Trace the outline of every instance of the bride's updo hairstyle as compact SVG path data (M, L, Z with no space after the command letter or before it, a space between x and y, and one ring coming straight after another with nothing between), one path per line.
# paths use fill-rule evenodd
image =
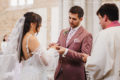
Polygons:
M41 16L35 13L31 12L26 12L28 13L24 14L25 20L23 32L23 34L26 34L30 29L30 24L33 23L37 23L36 30L38 34L38 29L42 21L42 20Z
M30 29L30 24L33 23L37 23L36 30L37 34L38 33L38 29L41 24L42 20L41 16L33 12L28 12L24 14L25 20L23 30L22 41L24 36ZM21 41L21 46L20 59L20 63L23 57L24 60L24 57L22 47L22 43Z

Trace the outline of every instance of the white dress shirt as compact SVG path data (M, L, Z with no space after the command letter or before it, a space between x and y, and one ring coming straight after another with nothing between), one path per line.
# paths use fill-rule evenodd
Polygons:
M66 42L66 46L67 45L69 41L73 36L79 28L80 27L75 27L77 28L71 28L70 33L69 31L68 35Z

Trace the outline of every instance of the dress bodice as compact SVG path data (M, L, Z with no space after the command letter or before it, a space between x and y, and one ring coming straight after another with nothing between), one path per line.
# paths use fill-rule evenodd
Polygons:
M29 38L33 35L29 35L27 38L26 43L27 54L29 55L30 51L29 52L28 44Z
M40 46L36 49L34 50L36 51L30 52L34 55L33 56L26 60L22 62L23 66L22 64L22 73L21 71L22 75L21 74L22 78L21 80L25 78L27 78L26 80L48 80L50 79L53 80L55 70L58 62L59 56L59 55L56 50L53 49L45 50ZM28 55L29 55L30 51L28 47L29 39L31 36L30 34L27 38L26 45L26 47ZM45 64L42 58L44 58L44 60L49 64L47 65ZM28 77L28 75L29 75L33 76L30 78L29 76L29 79L26 77ZM31 79L32 78L34 79Z

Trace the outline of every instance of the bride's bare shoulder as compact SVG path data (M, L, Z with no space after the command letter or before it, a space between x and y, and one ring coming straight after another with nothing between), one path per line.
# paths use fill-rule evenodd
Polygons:
M26 41L27 40L31 42L32 41L37 41L37 40L36 36L30 34L26 34L23 38L23 41Z
M23 38L23 43L21 44L26 45L26 42L28 42L28 47L33 50L38 47L40 46L40 44L36 36L30 34L26 34Z
M31 35L31 37L29 39L30 42L38 41L37 37L33 35Z
M32 35L29 37L28 43L28 47L32 50L31 51L37 50L35 49L37 48L41 45L40 44L36 36Z

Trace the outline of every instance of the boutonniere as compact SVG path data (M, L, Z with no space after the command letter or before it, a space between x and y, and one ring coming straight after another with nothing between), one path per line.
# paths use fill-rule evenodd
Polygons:
M65 36L69 31L70 30L65 30L64 33Z

